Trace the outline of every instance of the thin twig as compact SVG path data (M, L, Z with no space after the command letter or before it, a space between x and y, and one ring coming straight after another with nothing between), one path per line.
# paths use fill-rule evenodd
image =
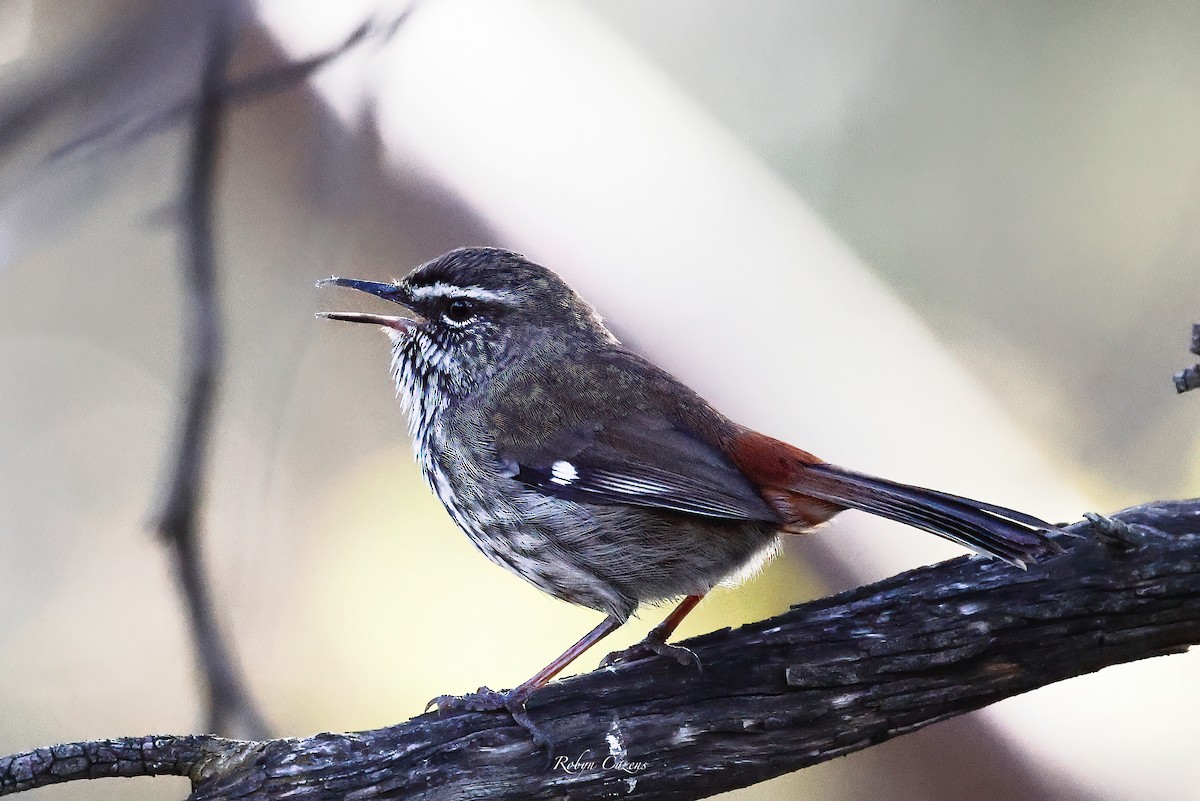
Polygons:
M222 76L221 93L226 106L248 102L295 87L324 67L368 41L377 40L382 43L390 39L416 7L415 1L402 12L386 21L368 20L358 27L341 42L327 50L308 57L269 68L234 81L225 81ZM190 96L168 107L155 110L132 122L125 119L116 120L97 127L52 150L45 159L52 162L71 156L88 147L99 147L106 142L127 147L154 133L167 129L187 118L203 102L199 96Z
M222 334L218 300L213 228L213 194L225 105L223 76L231 54L236 33L233 18L226 8L212 9L188 163L184 201L186 245L184 259L187 290L185 298L187 326L182 340L184 352L191 361L183 418L164 502L155 527L172 551L180 589L183 594L208 698L208 731L233 733L262 739L269 731L238 671L228 643L223 639L199 553L198 517L212 415L222 353Z
M195 765L222 747L228 747L235 742L204 736L149 736L62 744L0 759L0 796L78 779L149 776L189 776Z
M1173 378L1177 392L1181 393L1200 388L1200 363L1176 373ZM1190 348L1189 349L1193 354L1200 355L1200 322L1193 325Z

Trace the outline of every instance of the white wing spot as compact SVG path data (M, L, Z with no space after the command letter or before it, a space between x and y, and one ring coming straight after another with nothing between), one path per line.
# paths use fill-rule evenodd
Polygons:
M578 478L578 472L574 466L568 461L560 460L553 463L551 467L551 475L550 482L565 486L570 484Z

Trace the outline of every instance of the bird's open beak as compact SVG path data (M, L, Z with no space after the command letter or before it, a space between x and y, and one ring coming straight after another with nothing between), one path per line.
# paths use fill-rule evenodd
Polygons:
M369 313L351 312L318 312L316 316L325 318L350 322L375 324L407 334L420 321L411 317L393 316ZM375 282L348 278L331 277L317 281L318 288L331 284L350 288L369 293L398 304L405 305L401 298L401 290L395 284Z

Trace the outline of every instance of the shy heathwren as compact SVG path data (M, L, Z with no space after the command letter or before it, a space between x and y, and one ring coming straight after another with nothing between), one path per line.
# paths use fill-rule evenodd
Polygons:
M914 526L1018 566L1061 549L1043 533L1054 528L1038 518L1003 507L857 473L827 463L802 450L734 423L665 371L622 346L591 307L553 272L503 248L473 247L454 250L423 265L395 284L336 278L321 281L364 291L405 307L405 317L347 312L323 313L326 318L381 325L392 342L392 374L407 413L416 456L424 476L454 520L485 556L555 597L604 612L607 619L526 683L504 694L485 689L460 699L437 698L441 707L507 708L541 740L524 709L525 700L581 653L623 623L641 603L683 598L673 612L640 644L617 658L656 653L695 662L691 651L665 642L683 617L717 584L774 549L780 533L803 533L845 509L857 509Z

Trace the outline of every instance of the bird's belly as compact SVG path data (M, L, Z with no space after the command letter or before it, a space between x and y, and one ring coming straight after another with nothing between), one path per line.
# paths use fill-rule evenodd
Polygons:
M771 552L776 538L773 525L761 522L718 519L632 506L583 504L549 496L480 466L447 460L422 460L426 479L455 522L489 560L512 571L547 594L625 618L640 604L689 594L701 594Z
M560 521L548 519L544 505L524 503L524 489L502 477L487 481L465 480L456 471L444 469L433 461L424 472L427 480L453 520L467 535L479 551L491 561L511 571L547 594L568 602L589 607L624 618L632 613L638 602L623 595L616 587L580 562L578 555L565 550L557 543L555 534Z

